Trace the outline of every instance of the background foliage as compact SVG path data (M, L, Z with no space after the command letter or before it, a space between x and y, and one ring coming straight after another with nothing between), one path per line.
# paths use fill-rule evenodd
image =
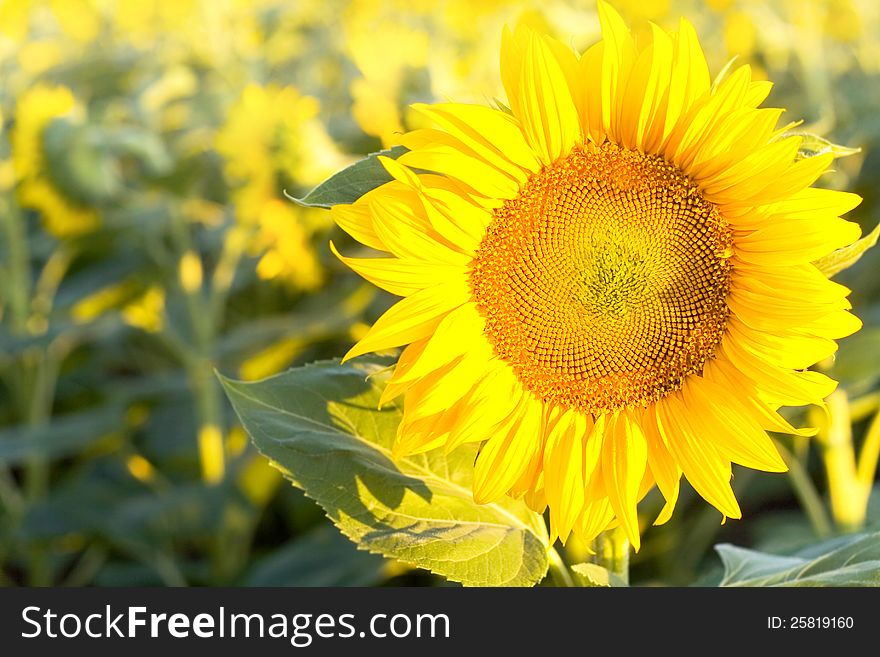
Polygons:
M249 442L221 389L215 370L233 379L258 380L288 368L341 354L394 299L358 281L329 254L328 239L353 252L356 246L330 225L328 212L289 203L333 172L370 152L393 145L401 130L419 127L407 104L438 99L485 103L503 97L496 69L501 25L529 20L582 49L599 35L593 2L310 0L0 0L0 583L46 585L357 585L442 583L397 546L380 545L403 562L359 551L325 519L333 504L319 495L320 506L287 484ZM845 564L850 582L877 582L875 536L837 544L841 532L880 529L880 499L871 496L880 441L880 252L871 252L840 276L865 327L821 367L843 382L825 415L818 409L807 419L823 428L817 440L778 439L793 468L788 476L736 470L734 483L745 517L722 526L719 515L687 488L670 524L645 531L642 550L632 561L632 584L773 583L797 577L815 583ZM783 120L805 119L802 128L862 151L844 159L821 182L866 197L853 216L868 233L877 222L880 173L880 8L871 0L615 2L643 30L648 19L674 29L681 14L694 21L714 73L734 55L777 84L767 104L789 108ZM520 570L479 562L472 571L495 573L486 583L535 580L544 563ZM562 555L574 564L587 548L570 541ZM520 539L541 542L540 531L524 523ZM645 524L661 504L651 496L645 504ZM346 514L347 534L357 533L357 515ZM324 475L352 477L342 469Z

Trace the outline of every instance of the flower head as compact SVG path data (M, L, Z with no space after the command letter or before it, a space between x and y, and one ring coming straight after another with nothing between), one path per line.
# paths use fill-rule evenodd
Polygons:
M50 86L41 84L30 89L19 98L14 117L15 121L11 136L12 161L18 184L18 199L22 206L36 210L41 213L46 229L58 238L79 235L95 229L100 221L95 210L66 195L53 180L48 159L45 154L44 139L46 129L54 119L75 117L82 112L70 90L62 86Z
M316 99L302 95L293 87L249 85L230 109L229 117L217 136L217 148L226 160L226 173L234 187L232 194L238 220L244 225L259 228L248 247L254 255L262 255L256 272L263 279L281 281L296 290L313 290L322 283L323 272L309 239L324 226L324 212L291 206L279 198L283 189L293 190L319 180L343 162L317 118L318 104ZM324 153L326 158L315 163L306 156L311 152Z
M350 205L333 208L336 222L360 242L388 254L379 258L340 258L363 277L404 298L383 315L346 358L406 344L382 399L404 395L404 413L395 448L402 454L478 441L482 445L475 467L474 498L484 503L505 495L522 496L536 511L549 507L552 533L564 540L573 532L586 541L618 522L638 549L637 504L656 483L667 502L656 522L668 520L677 500L681 475L727 518L742 515L731 487L731 463L767 471L786 469L766 430L810 435L793 427L777 411L783 405L821 404L836 382L807 368L836 350L834 339L853 333L861 323L848 312L847 289L829 280L810 262L859 238L857 225L838 218L860 202L853 194L811 187L832 161L830 155L798 160L799 137L786 137L777 125L782 110L760 108L772 85L753 81L746 65L713 84L694 29L684 20L674 35L652 25L652 39L637 41L614 10L599 2L603 39L579 56L564 44L523 27L503 33L501 70L510 111L457 103L416 107L437 126L404 135L408 154L383 163L394 179Z

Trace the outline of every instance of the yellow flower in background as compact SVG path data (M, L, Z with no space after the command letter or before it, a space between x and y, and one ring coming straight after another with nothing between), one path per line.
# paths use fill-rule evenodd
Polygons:
M49 4L54 15L64 33L76 41L84 44L94 41L98 36L101 26L101 16L94 0L50 0ZM180 3L176 2L168 4L178 5Z
M863 22L859 12L851 0L826 0L825 5L825 11L824 20L826 33L831 37L842 42L856 42L863 32Z
M338 168L342 162L318 119L319 102L311 97L301 95L295 87L265 86L250 84L243 91L236 103L230 108L227 120L217 136L216 147L226 161L226 172L233 189L233 198L238 216L245 222L257 222L265 201L280 198L285 189L291 190L293 186L304 187L315 184Z
M801 137L785 137L777 126L782 109L760 108L772 84L754 81L744 65L713 86L694 28L685 20L675 34L652 26L650 40L635 40L617 12L599 2L603 39L578 56L569 46L523 26L502 36L501 75L512 114L482 106L449 103L415 108L437 127L408 132L401 141L410 151L397 160L381 160L394 179L350 205L333 207L333 217L355 240L387 254L378 258L339 258L369 281L403 298L380 318L345 358L406 345L381 401L404 395L404 414L394 449L399 455L476 441L483 444L475 465L474 496L479 503L520 495L538 512L549 506L552 534L564 540L573 532L586 541L619 522L637 550L640 542L637 504L655 484L668 502L655 522L665 522L676 506L681 475L726 518L742 516L731 486L731 463L767 471L786 470L766 430L805 435L777 413L780 407L822 403L836 382L806 368L835 352L837 339L855 332L861 322L848 312L847 289L829 280L810 262L859 238L859 226L838 218L860 202L857 195L810 187L831 163L832 155L796 160Z
M427 65L429 57L429 34L423 25L408 25L384 5L373 2L353 2L342 17L347 29L346 45L353 62L363 75L351 83L352 115L365 133L380 138L384 146L396 144L403 129L400 102L408 74Z
M257 269L258 275L265 280L277 279L297 290L313 290L322 282L321 268L309 240L315 231L327 226L326 213L296 207L281 198L285 190L291 193L320 181L344 162L317 118L319 106L314 98L303 96L293 87L249 85L229 112L227 121L217 136L217 149L226 158L226 171L233 188L232 196L237 218L244 224L258 227L258 232L251 245L252 254L263 253Z
M288 201L272 200L264 204L259 220L260 231L253 245L255 251L263 253L257 265L257 273L263 280L278 280L297 290L308 291L317 289L323 281L323 271L310 242L309 220L325 216L326 213L313 209L297 208Z
M165 292L159 287L154 285L146 289L141 295L122 307L122 317L128 325L139 328L150 333L157 333L164 327L165 305Z
M29 25L30 9L30 0L9 0L0 3L0 35L4 36L15 42L20 42L24 40L27 35Z
M93 230L100 222L94 209L86 207L67 197L52 182L44 149L44 132L53 119L64 117L76 117L82 113L71 91L65 87L40 84L27 91L18 99L11 136L12 163L16 174L18 200L22 206L38 211L41 215L47 231L59 238L76 236Z
M194 36L205 32L204 16L200 15L201 3L197 0L118 0L113 3L115 27L121 34L134 45L145 47L154 45L158 37L166 37L170 34L193 33Z

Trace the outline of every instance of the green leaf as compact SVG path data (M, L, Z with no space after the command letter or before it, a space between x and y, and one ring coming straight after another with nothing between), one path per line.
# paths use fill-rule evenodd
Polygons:
M97 126L77 124L62 118L56 118L51 121L43 132L43 144L50 177L69 199L82 204L100 204L115 199L123 190L123 182L118 164L111 155L104 133Z
M835 144L828 140L815 134L811 133L795 131L789 131L784 134L784 137L799 136L803 138L797 154L797 159L804 159L830 153L836 158L844 157L861 152L861 148L853 148Z
M880 533L849 535L835 538L816 546L812 546L790 556L773 555L724 544L715 546L724 566L724 576L719 586L804 586L811 587L832 586L837 587L880 586Z
M868 249L875 246L880 236L880 223L871 232L852 244L848 246L838 249L813 263L817 267L827 276L830 277L843 270L848 268L856 263Z
M38 456L49 459L56 459L79 453L102 439L108 434L124 426L123 409L115 405L94 409L56 418L50 423L43 426L33 427L21 426L0 431L0 465L16 465L26 462L29 458Z
M580 563L571 566L571 570L582 586L589 587L627 587L626 583L620 576L597 564L589 563Z
M477 586L524 586L537 584L548 571L548 538L542 517L527 508L522 501L506 498L493 504L479 505L472 500L472 475L477 446L468 444L445 456L442 449L398 459L391 458L391 447L401 416L401 409L393 404L378 410L378 400L392 361L359 359L343 366L336 361L315 363L252 384L221 379L236 412L258 449L296 485L317 501L342 532L362 548L421 567L463 584Z
M396 159L408 151L402 146L394 146L392 148L371 154L337 173L321 183L301 198L288 197L297 204L307 207L329 208L338 204L351 204L368 192L392 180L390 176L378 159L379 155Z

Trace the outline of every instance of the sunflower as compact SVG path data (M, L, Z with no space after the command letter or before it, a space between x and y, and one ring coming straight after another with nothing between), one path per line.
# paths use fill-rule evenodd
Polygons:
M233 188L232 198L236 208L236 217L241 224L255 228L249 246L250 253L261 257L256 273L264 280L278 280L297 290L315 290L323 281L323 271L309 239L326 225L326 214L318 210L293 207L279 198L283 189L294 189L318 181L344 161L317 119L319 108L316 98L301 95L295 87L263 86L252 84L247 86L231 108L226 122L216 137L216 147L226 161L226 174ZM308 152L323 153L323 159L316 161L305 157Z
M682 475L725 519L742 517L731 484L731 463L774 473L787 469L766 431L813 435L809 429L796 429L777 412L781 406L821 404L837 383L808 367L835 352L835 339L855 332L861 324L849 311L848 290L823 276L812 261L859 238L859 227L838 217L860 203L858 195L812 187L833 157L797 158L801 137L789 137L777 125L782 109L761 108L771 83L752 81L748 65L713 83L693 26L683 19L675 35L652 25L650 40L638 42L612 7L598 3L603 39L579 56L562 43L522 26L502 36L501 71L510 110L460 104L415 107L438 127L411 131L401 141L410 150L397 160L381 159L393 180L332 213L337 223L357 240L388 255L375 258L338 257L363 277L403 299L382 315L345 358L405 345L381 401L404 395L404 412L394 447L401 454L481 442L474 475L473 499L483 504L507 495L523 498L537 512L549 508L552 537L589 539L619 524L637 550L640 542L637 505L655 484L667 501L654 524L665 522L674 510Z
M96 211L65 195L54 182L44 148L44 132L53 120L65 117L78 118L83 112L70 90L65 87L40 84L27 91L18 99L11 136L11 147L12 161L18 183L17 195L21 206L41 212L46 230L58 238L73 237L92 231L99 225L99 217Z

